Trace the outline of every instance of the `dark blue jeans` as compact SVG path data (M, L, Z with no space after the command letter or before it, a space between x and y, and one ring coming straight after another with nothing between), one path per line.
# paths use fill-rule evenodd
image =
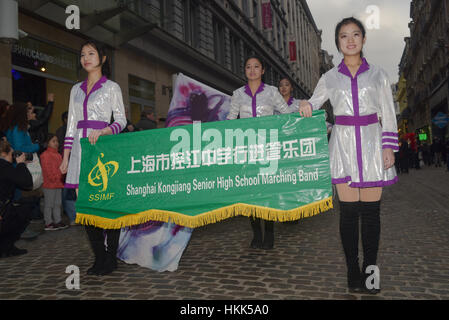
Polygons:
M70 220L70 222L74 222L76 218L76 210L75 206L76 200L69 200L68 201L67 196L73 190L66 188L64 188L62 192L62 202L64 210L69 218Z

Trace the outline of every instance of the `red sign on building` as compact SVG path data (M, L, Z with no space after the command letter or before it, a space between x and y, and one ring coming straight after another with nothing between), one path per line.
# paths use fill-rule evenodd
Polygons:
M272 16L271 1L268 0L267 2L266 0L262 2L262 21L263 29L268 30L272 29Z
M289 44L290 60L291 61L295 61L297 60L297 56L296 51L297 53L296 46L296 41L290 41Z

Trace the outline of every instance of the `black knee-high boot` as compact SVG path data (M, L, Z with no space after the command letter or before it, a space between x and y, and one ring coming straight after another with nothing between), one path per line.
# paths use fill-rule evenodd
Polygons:
M272 221L265 220L264 222L265 226L264 228L265 232L264 237L262 248L268 250L273 248L274 246L274 222Z
M251 226L253 231L253 239L250 245L250 247L254 249L263 247L262 246L262 237L261 220L260 218L256 218L250 217Z
M87 275L98 275L103 266L105 258L104 238L103 233L103 229L98 228L93 226L86 226L85 229L89 239L92 249L94 253L95 259L93 266L87 270Z
M105 252L105 260L102 268L99 273L99 275L106 275L112 273L117 267L117 252L119 241L120 233L120 229L108 229L104 231L106 231L107 240L107 249Z
M367 267L372 266L376 266L380 235L380 201L376 201L374 202L361 202L361 227L363 250L364 254L362 272L362 288L371 293L375 294L380 291L380 287L372 289L366 288L366 280L373 272L367 272Z
M360 202L344 202L340 201L340 234L346 260L347 268L347 281L348 287L351 292L360 292L360 269L358 255L359 231L359 214Z

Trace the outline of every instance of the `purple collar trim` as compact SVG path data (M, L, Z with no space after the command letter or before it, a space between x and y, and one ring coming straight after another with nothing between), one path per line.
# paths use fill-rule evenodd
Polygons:
M87 92L87 79L82 83L81 88L85 93L86 95L83 104L83 116L85 121L89 120L88 117L88 112L87 108L88 100L91 94L102 87L102 84L106 82L107 81L107 77L103 75L94 85L88 95ZM83 128L83 133L82 137L85 138L87 135L87 128Z
M89 91L89 95L93 92L97 90L102 87L102 84L107 81L107 77L103 75L94 85L90 92ZM87 77L83 82L80 87L85 93L87 96Z
M254 96L255 97L256 95L264 90L265 85L262 81ZM251 97L253 98L253 96L250 88L248 84L246 84L245 87L245 93L246 93Z
M291 107L292 102L293 104L294 98L292 97L290 97L287 103L289 107L290 105Z
M256 98L257 94L263 91L265 86L265 85L262 81L261 83L255 94L253 96L248 84L245 85L245 93L249 95L252 99L252 113L253 117L257 117L257 107Z
M344 59L342 59L342 60L338 67L338 71L343 74L351 78L352 80L352 75L348 68L344 62ZM359 68L355 76L356 79L358 75L370 69L368 62L365 58L362 58L362 63Z

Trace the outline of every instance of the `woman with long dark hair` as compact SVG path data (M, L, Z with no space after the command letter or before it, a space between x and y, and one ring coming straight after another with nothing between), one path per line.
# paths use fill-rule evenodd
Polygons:
M87 138L91 144L95 144L100 136L120 133L126 124L126 119L121 90L118 84L108 79L109 73L109 61L104 47L95 41L89 40L82 45L80 52L80 61L81 65L88 75L84 81L75 85L71 91L70 97L67 129L64 144L64 152L63 159L60 169L62 173L67 173L65 187L78 189L81 159L81 153L80 138ZM93 226L86 226L86 230L94 252L95 258L94 264L86 273L93 275L105 275L114 271L117 267L116 255L120 233L119 229L104 230ZM104 245L104 232L107 236L107 250ZM116 122L109 125L112 114Z
M313 110L319 109L329 98L335 117L335 123L329 143L330 163L332 182L336 187L340 203L340 233L347 264L347 283L350 292L366 292L374 294L380 292L379 279L376 273L371 277L372 271L376 269L380 232L380 208L382 188L397 182L397 177L394 165L394 150L398 150L398 138L396 118L390 84L387 73L379 67L368 63L363 56L362 49L366 39L366 32L361 21L351 17L342 20L337 26L335 32L335 41L338 49L344 57L340 64L323 75L320 79L312 97L307 101L301 101L299 113L309 118ZM362 270L360 270L358 250L359 236L359 215L361 220L361 233L363 248L363 259Z
M263 75L265 71L263 60L256 56L251 56L245 60L245 74L248 81L246 85L234 91L231 100L231 105L229 113L227 117L228 120L235 119L240 115L240 118L258 117L262 116L273 115L276 111L279 113L290 113L289 107L279 92L278 88L271 86L265 84L262 80ZM253 239L250 245L253 248L273 249L274 243L274 225L273 221L265 220L265 231L263 236L261 227L262 219L258 218L250 218L253 232Z
M8 112L9 120L10 122L9 127L6 131L6 135L7 139L13 148L14 150L29 153L39 152L40 147L38 143L32 143L30 135L28 131L29 127L29 120L32 119L32 115L29 111L28 106L24 103L18 102L13 104Z

